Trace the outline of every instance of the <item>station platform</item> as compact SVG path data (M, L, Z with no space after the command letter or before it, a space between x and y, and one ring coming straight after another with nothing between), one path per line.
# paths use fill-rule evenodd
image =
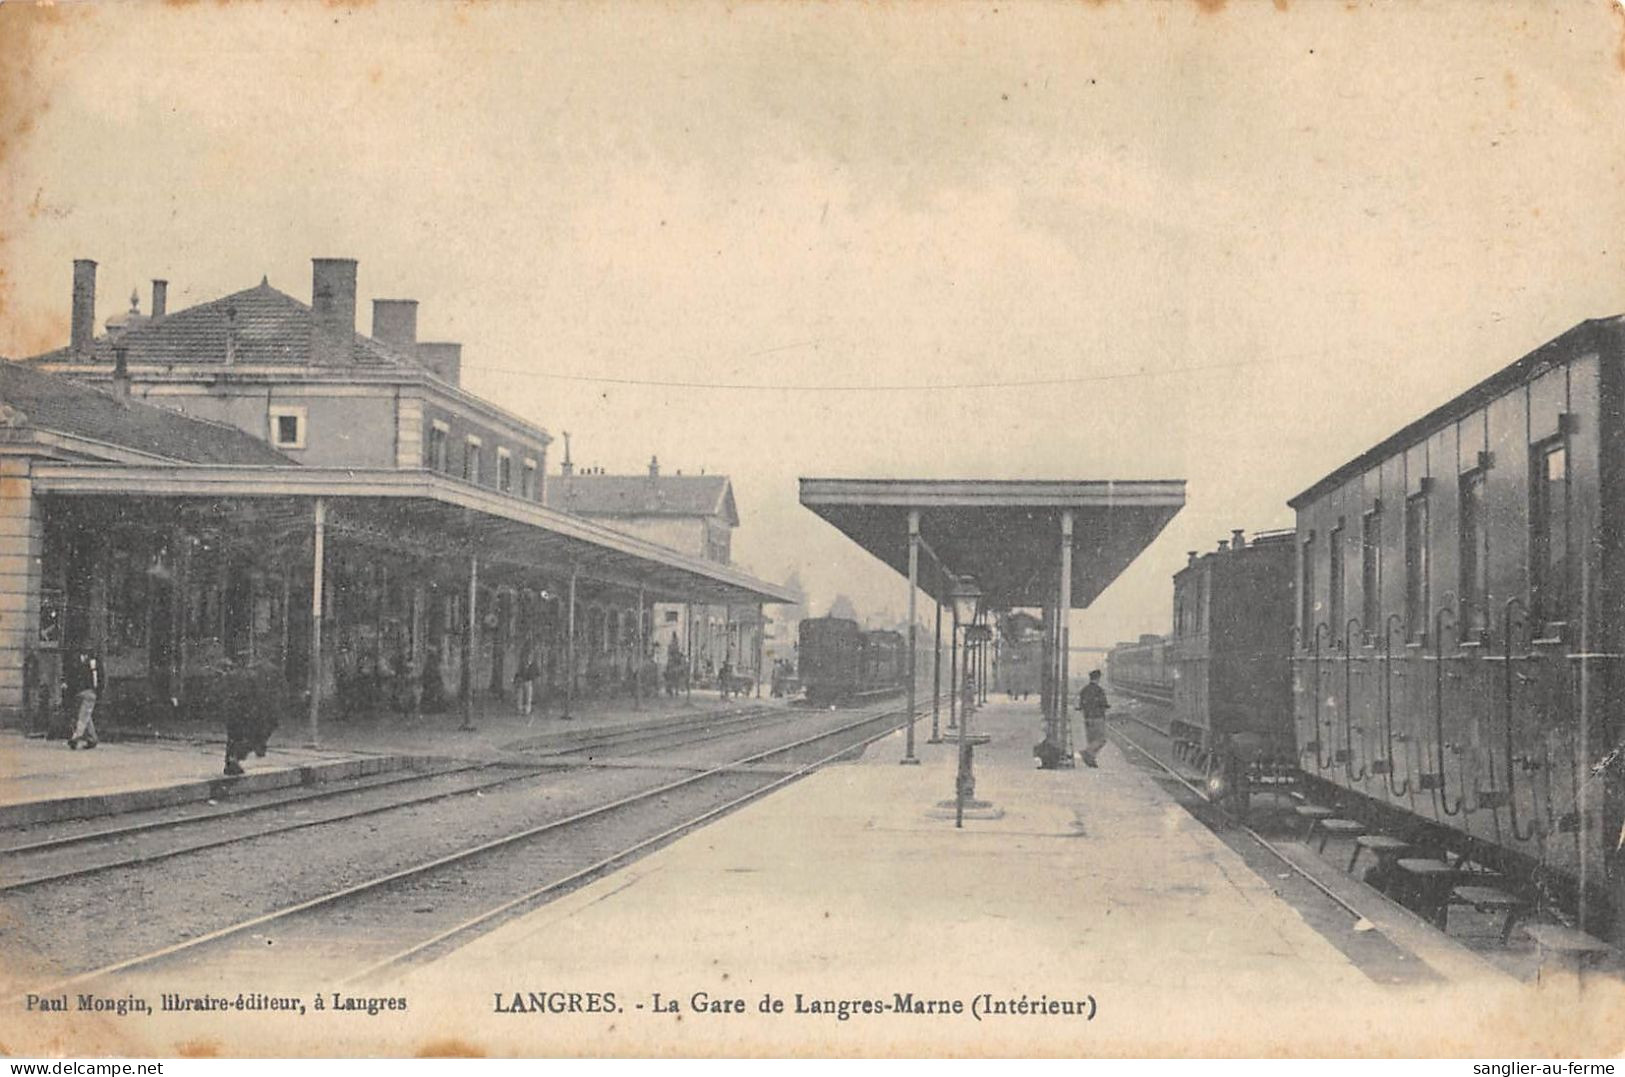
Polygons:
M519 746L530 748L565 747L583 735L679 723L707 713L724 714L765 703L784 707L783 701L735 698L724 702L712 691L688 701L676 696L645 701L639 710L627 699L579 704L567 721L554 712L518 716L511 703L492 701L476 710L473 730L462 730L458 713L400 715L385 712L323 721L318 748L306 747L303 725L283 726L273 733L266 757L246 759L244 776L223 777L224 723L209 727L181 724L144 730L139 737L126 740L122 730L110 730L96 749L69 751L62 740L29 737L15 731L0 732L0 827L22 826L150 809L221 797L366 776L409 768L423 760L494 759Z
M917 729L922 766L900 766L902 734L880 741L854 763L831 766L479 939L388 986L435 1013L436 1034L488 1054L1033 1056L1188 1055L1476 1056L1613 1055L1621 1046L1613 1018L1622 1000L1611 985L1527 987L1501 976L1384 985L1365 974L1240 857L1112 746L1095 769L1037 770L1031 754L1041 725L1036 703L996 703L976 713L971 730L993 737L975 756L977 794L1003 813L956 827L940 804L954 794L954 744L927 745L928 720ZM530 1012L512 998L533 993L613 993L614 1012ZM961 1003L962 1013L896 1013L899 996ZM744 1012L706 1013L694 1003L739 1000ZM865 1012L842 999L885 1003L887 1012Z

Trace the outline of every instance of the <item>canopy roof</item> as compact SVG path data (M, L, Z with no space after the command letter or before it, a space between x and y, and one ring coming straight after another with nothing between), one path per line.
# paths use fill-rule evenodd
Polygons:
M1036 481L802 478L800 482L800 502L899 573L908 574L909 512L919 510L923 544L919 575L920 586L937 601L946 601L954 576L974 576L991 608L1041 607L1054 600L1059 576L1062 514L1070 510L1073 518L1072 607L1085 608L1147 547L1185 503L1185 480L1122 481L1104 480Z
M335 530L350 530L431 555L451 557L478 555L481 559L567 575L572 565L593 579L631 589L643 588L652 600L756 604L794 601L785 589L727 565L699 559L585 519L426 471L300 467L234 467L64 463L40 462L32 471L35 492L51 496L93 496L104 499L134 498L217 505L227 513L240 514L242 504L257 502L283 520L290 509L306 519L314 497L328 498Z

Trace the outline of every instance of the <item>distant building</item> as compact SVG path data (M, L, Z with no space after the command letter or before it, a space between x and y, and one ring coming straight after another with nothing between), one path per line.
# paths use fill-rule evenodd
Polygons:
M724 475L691 475L662 473L657 457L652 457L644 475L618 475L576 470L567 450L560 474L551 478L547 486L547 504L692 556L725 565L731 563L732 532L740 524L730 478ZM655 606L652 645L662 663L673 641L692 665L696 683L710 683L725 662L738 673L754 675L757 671L758 640L762 637L763 620L755 606L662 603Z

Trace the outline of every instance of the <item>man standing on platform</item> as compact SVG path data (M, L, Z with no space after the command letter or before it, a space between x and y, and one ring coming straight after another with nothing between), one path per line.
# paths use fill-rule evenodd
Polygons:
M1097 669L1089 673L1089 682L1080 692L1078 707L1084 719L1085 743L1082 758L1085 764L1092 768L1097 767L1096 754L1107 744L1106 712L1109 708L1106 695L1100 684L1101 671Z

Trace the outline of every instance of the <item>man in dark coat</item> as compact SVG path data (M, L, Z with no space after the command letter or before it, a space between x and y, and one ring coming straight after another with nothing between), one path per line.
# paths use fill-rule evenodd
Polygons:
M1083 763L1092 768L1098 766L1096 755L1107 743L1106 712L1109 708L1106 695L1100 684L1101 670L1093 670L1089 675L1089 682L1080 692L1078 708L1083 717L1085 733L1085 747L1082 753Z
M93 749L99 744L94 722L94 711L99 697L104 689L104 675L99 656L87 649L82 649L68 657L64 665L62 685L64 706L73 705L77 708L76 723L67 743L70 750L80 748Z

